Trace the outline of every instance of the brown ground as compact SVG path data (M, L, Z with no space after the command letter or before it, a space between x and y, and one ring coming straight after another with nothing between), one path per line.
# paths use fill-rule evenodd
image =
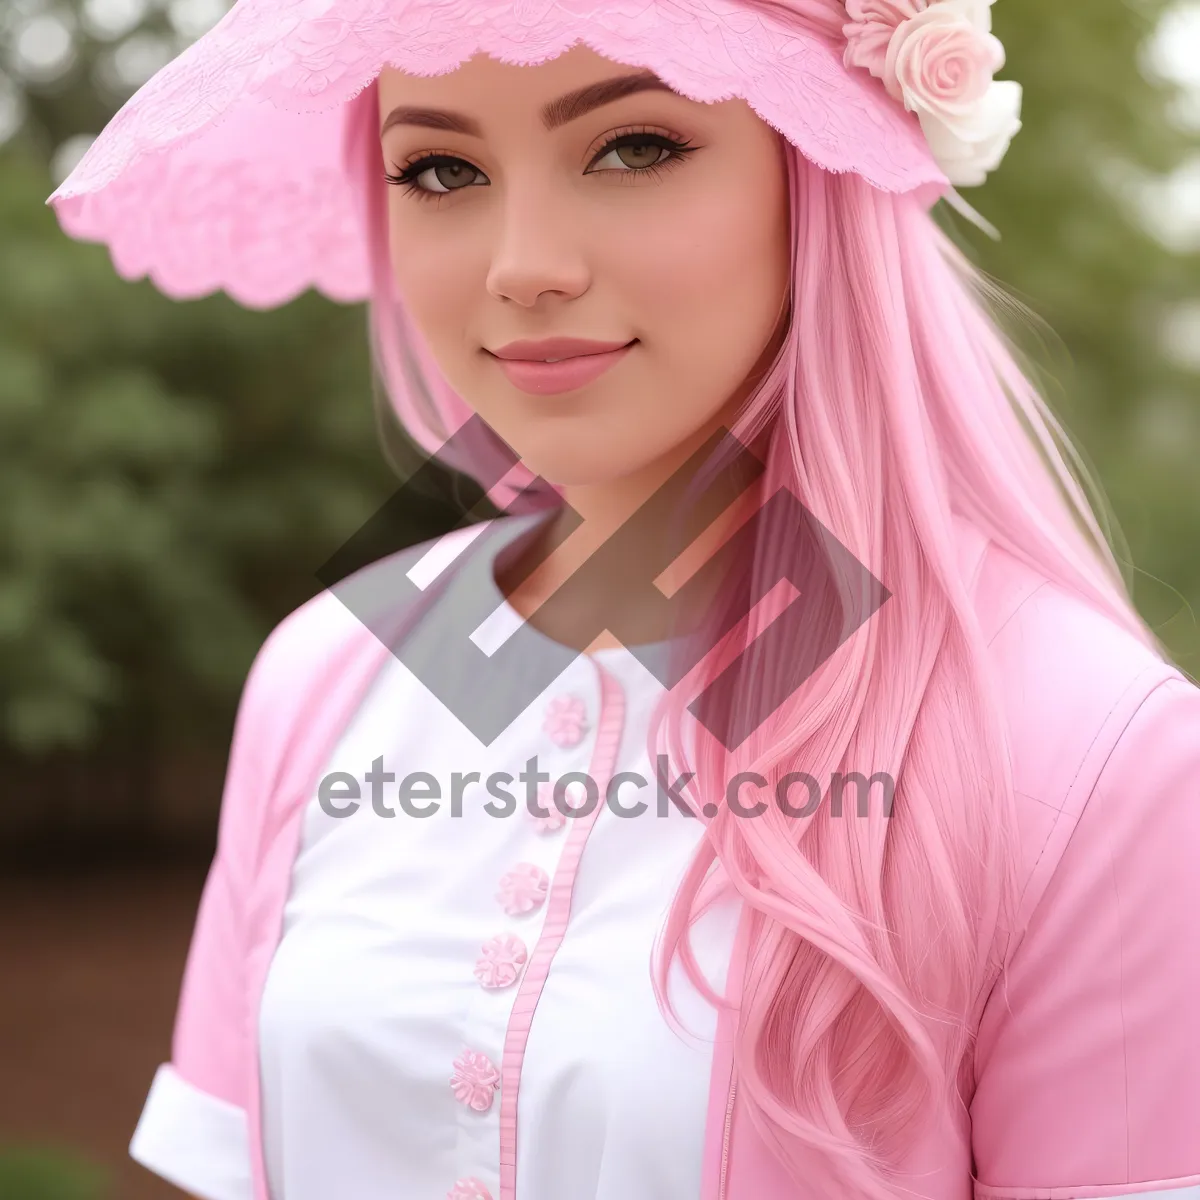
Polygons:
M7 1146L60 1148L82 1156L107 1169L113 1184L105 1200L176 1200L183 1195L128 1159L127 1146L156 1066L169 1057L170 1033L179 984L205 868L191 865L0 878L0 1142Z

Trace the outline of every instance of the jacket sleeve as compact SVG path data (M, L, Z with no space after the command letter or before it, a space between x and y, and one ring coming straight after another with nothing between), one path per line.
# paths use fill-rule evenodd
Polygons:
M1200 1200L1200 689L1173 673L1150 690L1116 740L1011 960L987 1000L976 1046L976 1088L971 1102L974 1200Z
M256 659L244 687L237 714L219 816L216 851L201 896L185 968L174 1026L171 1061L158 1067L130 1146L130 1156L146 1167L201 1200L252 1200L252 1186L246 1091L248 1049L245 974L246 919L249 890L257 858L263 800L269 780L263 762L260 716L267 702L271 637Z

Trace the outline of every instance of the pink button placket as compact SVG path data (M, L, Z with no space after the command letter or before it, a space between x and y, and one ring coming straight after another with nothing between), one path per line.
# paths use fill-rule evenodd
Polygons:
M453 1062L454 1071L450 1083L455 1098L476 1112L486 1112L491 1106L500 1078L499 1070L489 1058L480 1052L467 1049L463 1051Z
M501 877L496 898L507 915L511 916L524 915L537 909L545 901L549 885L549 877L541 868L532 863L521 862Z
M586 718L586 706L580 698L571 694L563 694L552 699L547 708L543 726L543 730L558 747L570 748L579 744L587 727Z
M493 1061L479 1051L465 1049L454 1062L450 1088L457 1099L476 1113L490 1110L501 1076ZM490 990L509 987L517 980L529 957L525 943L513 934L497 934L483 944L473 972L481 986ZM500 878L495 898L508 916L522 916L539 908L546 901L550 880L546 872L535 864L520 861ZM586 729L586 706L577 696L562 695L549 702L543 729L561 749L578 745ZM539 833L551 833L565 826L566 815L553 804L553 787L544 783L538 790L539 805L549 815L535 818ZM493 1200L490 1192L478 1177L471 1176L457 1179L447 1194L447 1200ZM574 807L586 799L586 789L574 783L564 790Z
M454 1060L450 1083L455 1098L474 1111L482 1113L490 1109L500 1081L500 1072L490 1058L478 1051L466 1049ZM528 960L528 948L518 936L508 933L493 936L483 943L473 973L482 987L490 990L506 988L516 982ZM519 916L535 911L545 902L549 889L549 875L534 863L519 862L500 878L496 898L506 915ZM557 697L548 705L543 730L561 749L579 745L587 728L585 703L577 697L569 694ZM539 833L552 833L564 827L567 817L553 802L553 787L543 783L538 790L539 806L548 814L542 818L532 813ZM445 1200L493 1200L491 1192L476 1176L466 1176L455 1181ZM563 790L573 808L586 800L586 788L574 783Z
M500 934L489 939L483 945L474 969L474 975L484 988L497 989L508 987L517 979L528 957L527 948L521 939L511 934Z

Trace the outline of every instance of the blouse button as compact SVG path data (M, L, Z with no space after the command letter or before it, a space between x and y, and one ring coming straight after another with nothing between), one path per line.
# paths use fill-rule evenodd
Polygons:
M492 1200L492 1194L484 1184L477 1178L472 1176L457 1180L447 1195L446 1200Z
M506 913L511 916L529 913L539 907L545 900L550 880L543 870L532 863L521 862L501 877L496 897Z
M484 988L497 989L507 987L515 981L527 959L527 949L521 939L511 934L493 936L484 943L474 969L474 975Z
M576 696L569 694L563 694L551 700L546 711L543 729L560 748L571 748L580 742L586 727L586 707L583 701Z
M554 802L553 786L550 782L539 783L537 795L538 806L548 813L543 817L528 809L539 834L555 833L565 825L568 815ZM587 790L583 782L573 781L565 785L563 799L566 808L571 811L585 811L588 799Z
M499 1071L487 1056L477 1051L465 1050L453 1063L454 1073L451 1079L451 1088L457 1100L478 1112L487 1111L491 1106L494 1093L499 1084Z
M537 804L548 815L540 816L531 809L527 810L539 834L550 834L562 828L567 818L553 802L553 784L545 782L538 785ZM568 790L576 785L568 785Z

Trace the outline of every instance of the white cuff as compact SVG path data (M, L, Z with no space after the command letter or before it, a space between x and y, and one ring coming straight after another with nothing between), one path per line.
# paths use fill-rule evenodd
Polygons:
M184 1080L170 1064L161 1064L157 1070L128 1150L133 1159L174 1185L203 1200L253 1200L248 1129L244 1109L201 1090Z

